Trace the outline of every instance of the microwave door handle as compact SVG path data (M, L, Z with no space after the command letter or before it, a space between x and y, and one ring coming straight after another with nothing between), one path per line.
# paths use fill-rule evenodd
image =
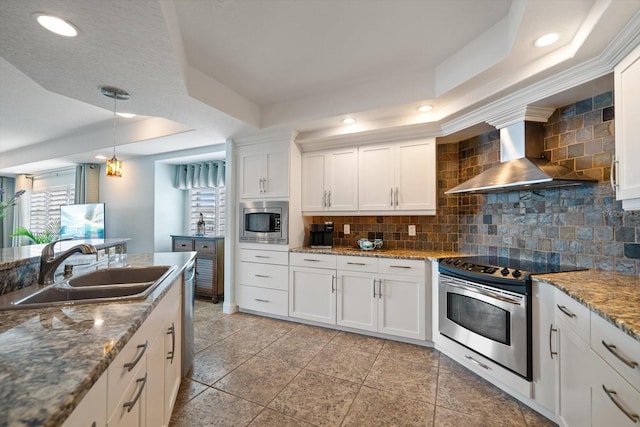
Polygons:
M520 301L515 299L509 298L499 294L484 289L465 286L451 283L447 283L448 286L459 288L486 296L493 298L497 300L509 303L516 305L520 305Z

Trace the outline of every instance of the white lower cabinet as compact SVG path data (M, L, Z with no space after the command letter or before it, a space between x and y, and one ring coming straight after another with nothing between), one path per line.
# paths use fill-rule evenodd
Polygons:
M621 376L611 367L604 361L600 360L592 378L592 405L591 410L592 426L614 426L621 427L630 426L637 426L640 421L640 393L634 388Z
M556 414L557 397L558 347L558 331L554 315L554 287L544 283L534 282L532 286L533 290L532 307L532 354L533 372L532 389L533 399L539 404L548 410L550 414Z
M81 402L64 422L63 427L70 427L93 426L98 427L107 425L107 375L105 372L84 397Z
M289 256L288 252L247 249L240 249L238 277L239 282L237 299L241 308L264 313L282 316L288 316L288 272Z
M289 277L289 316L297 318L330 324L336 324L336 256L332 255L292 253L290 258Z

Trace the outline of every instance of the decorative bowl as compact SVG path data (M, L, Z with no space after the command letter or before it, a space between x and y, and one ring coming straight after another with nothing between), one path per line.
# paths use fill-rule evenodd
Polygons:
M381 248L383 244L383 240L381 239L376 239L373 241L368 240L370 239L364 239L364 238L358 240L358 246L363 250L370 250L379 249Z

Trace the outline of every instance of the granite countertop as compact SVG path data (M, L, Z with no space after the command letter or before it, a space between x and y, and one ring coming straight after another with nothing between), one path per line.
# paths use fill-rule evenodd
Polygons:
M575 272L555 273L533 276L533 280L554 286L567 294L601 316L636 340L640 341L640 284L640 280L637 276L600 270L585 270Z
M290 252L299 253L308 253L323 254L342 255L384 258L402 259L427 260L436 261L441 258L455 257L468 255L460 252L444 251L416 250L408 249L388 249L362 250L358 248L350 247L334 247L330 249L316 249L307 247L290 248Z
M39 260L43 249L47 245L43 244L29 245L16 247L4 248L0 249L0 268L13 268L22 263L35 259ZM128 238L113 238L109 239L68 240L57 243L54 249L56 253L66 250L81 243L87 243L95 246L97 250L107 247L114 246L118 244L125 243L131 239Z
M79 305L40 309L24 309L0 311L0 405L0 425L59 425L66 419L159 302L190 260L195 256L195 252L172 252L151 254L128 254L123 263L130 266L177 265L178 269L154 290L145 300L127 302Z

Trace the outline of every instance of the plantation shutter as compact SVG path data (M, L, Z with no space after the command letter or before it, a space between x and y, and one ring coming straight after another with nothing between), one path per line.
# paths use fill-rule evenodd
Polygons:
M37 191L33 191L31 198L30 221L29 230L34 233L43 233L49 224L60 220L60 206L73 204L75 191L72 184L54 186Z
M190 234L196 234L197 230L197 223L202 212L205 223L205 233L211 235L220 235L224 234L224 187L210 188L190 189L189 220L189 230Z

